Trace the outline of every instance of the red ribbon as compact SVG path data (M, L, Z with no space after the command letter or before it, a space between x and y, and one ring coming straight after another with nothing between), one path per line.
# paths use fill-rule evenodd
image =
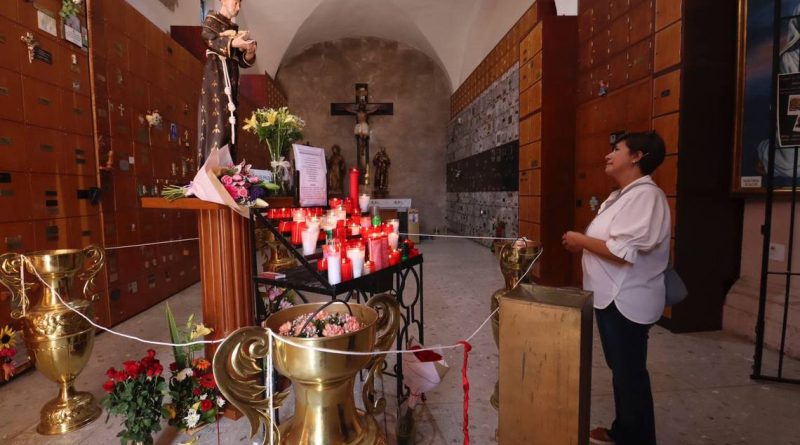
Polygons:
M469 445L470 441L469 434L469 417L468 413L469 405L469 381L467 373L469 354L473 347L466 341L459 341L458 344L462 344L464 347L464 359L462 369L462 384L464 393L463 412L463 425L464 445Z

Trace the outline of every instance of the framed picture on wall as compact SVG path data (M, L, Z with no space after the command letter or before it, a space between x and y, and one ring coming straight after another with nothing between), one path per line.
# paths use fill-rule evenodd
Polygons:
M773 31L775 11L775 3L755 0L740 0L739 22L738 83L734 156L733 191L744 193L758 193L766 191L766 177L768 162L771 123L770 106L776 103L771 91L772 83ZM781 2L780 39L778 74L784 74L800 72L800 0L777 0ZM796 162L800 173L800 158L794 159L794 149L777 149L775 160L775 185L777 190L789 190L792 185L793 168Z

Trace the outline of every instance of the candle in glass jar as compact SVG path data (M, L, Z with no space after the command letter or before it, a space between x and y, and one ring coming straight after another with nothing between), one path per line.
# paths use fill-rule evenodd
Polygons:
M363 212L368 210L370 201L370 195L366 194L361 194L358 198L359 207L361 210Z
M305 222L301 222L295 221L292 227L291 237L291 241L293 245L301 245L303 242L302 234L303 230L307 227Z
M354 271L352 262L347 258L341 258L341 277L342 281L348 281L354 279Z
M301 238L303 249L303 254L307 256L308 255L312 255L316 250L317 242L319 238L319 224L315 224L309 223L307 227L301 232Z
M401 259L401 254L399 250L392 250L389 255L389 266L394 266L399 264Z
M321 272L327 271L327 259L324 258L317 261L317 269L320 273Z
M399 234L399 220L397 219L390 219L387 223L391 226L394 233Z
M398 247L399 236L396 232L391 232L387 235L389 247L394 250Z
M354 278L358 278L362 275L362 271L364 266L365 252L363 246L348 249L346 254L352 263L353 273Z
M362 230L367 230L371 228L372 226L371 218L368 216L362 216L360 219L360 224L362 228Z
M328 280L329 284L334 285L339 283L342 281L341 268L341 259L340 252L336 251L330 251L328 259Z

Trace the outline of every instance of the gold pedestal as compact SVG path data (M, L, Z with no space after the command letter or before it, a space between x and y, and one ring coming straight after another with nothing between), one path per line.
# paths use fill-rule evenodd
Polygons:
M384 445L386 441L372 415L385 409L385 399L377 398L373 387L376 374L380 372L385 355L343 355L299 348L275 339L273 343L273 361L276 371L290 379L294 387L295 407L294 416L281 425L277 432L280 445ZM268 357L268 335L264 328L241 328L220 345L214 358L214 373L223 396L246 415L251 424L251 435L257 434L261 422L272 426L267 401L263 400L263 388L259 381L262 360ZM309 346L353 352L385 351L394 343L400 322L399 306L390 294L375 296L365 305L351 304L352 314L361 320L362 329L353 333L333 337L311 338L288 337L292 341ZM284 323L304 314L317 311L324 303L300 305L277 312L267 319L266 326L275 332ZM356 409L353 393L356 375L363 369L369 369L362 394L366 412ZM271 395L275 407L280 407L289 390ZM344 304L335 304L325 309L330 312L349 313Z
M505 284L505 287L494 292L491 298L490 305L491 312L498 308L500 297L506 296L520 280L524 283L532 283L531 274L523 276L539 258L542 252L541 245L537 242L521 238L513 242L502 242L496 241L492 247L495 255L498 259ZM500 315L499 310L492 318L492 331L495 344L499 349L499 335ZM499 379L495 384L493 393L490 399L490 403L495 409L499 409Z
M26 346L40 372L59 385L59 395L42 407L37 431L41 434L50 435L62 434L79 429L99 417L101 411L90 392L77 392L72 384L90 359L94 341L94 327L74 311L78 311L90 319L94 317L92 302L96 300L97 295L89 295L94 278L104 263L104 251L99 246L91 246L83 250L61 250L36 252L26 255L30 261L24 265L27 274L38 283L40 276L44 285L42 299L28 310L27 293L31 286L26 284L24 290L19 275L23 267L23 259L17 254L10 253L0 256L0 279L12 292L21 309L11 313L14 318L23 318L23 329ZM85 281L83 298L76 298L73 289L75 277ZM85 260L91 261L88 268L83 272ZM61 303L56 292L66 304Z

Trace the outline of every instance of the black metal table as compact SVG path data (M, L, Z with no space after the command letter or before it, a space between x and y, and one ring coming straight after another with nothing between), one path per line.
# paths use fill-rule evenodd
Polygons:
M402 320L396 341L397 349L404 349L413 335L424 345L424 325L423 258L421 254L400 262L400 263L360 277L333 285L329 284L326 274L321 274L312 261L322 259L322 254L318 252L309 256L304 256L285 238L272 221L264 216L264 210L255 210L251 210L251 233L255 306L256 310L255 323L259 325L268 317L267 308L258 291L259 285L273 286L295 291L304 302L308 301L303 292L326 295L334 299L345 294L344 301L365 302L375 294L388 293L394 295L399 305ZM275 237L292 255L298 262L300 266L280 271L286 278L274 279L259 276L257 255L261 247L256 242L256 231L261 228L269 230ZM403 384L402 357L398 352L393 370L384 369L384 374L395 377L397 381L398 406L409 393ZM409 283L416 285L412 296L405 291Z

